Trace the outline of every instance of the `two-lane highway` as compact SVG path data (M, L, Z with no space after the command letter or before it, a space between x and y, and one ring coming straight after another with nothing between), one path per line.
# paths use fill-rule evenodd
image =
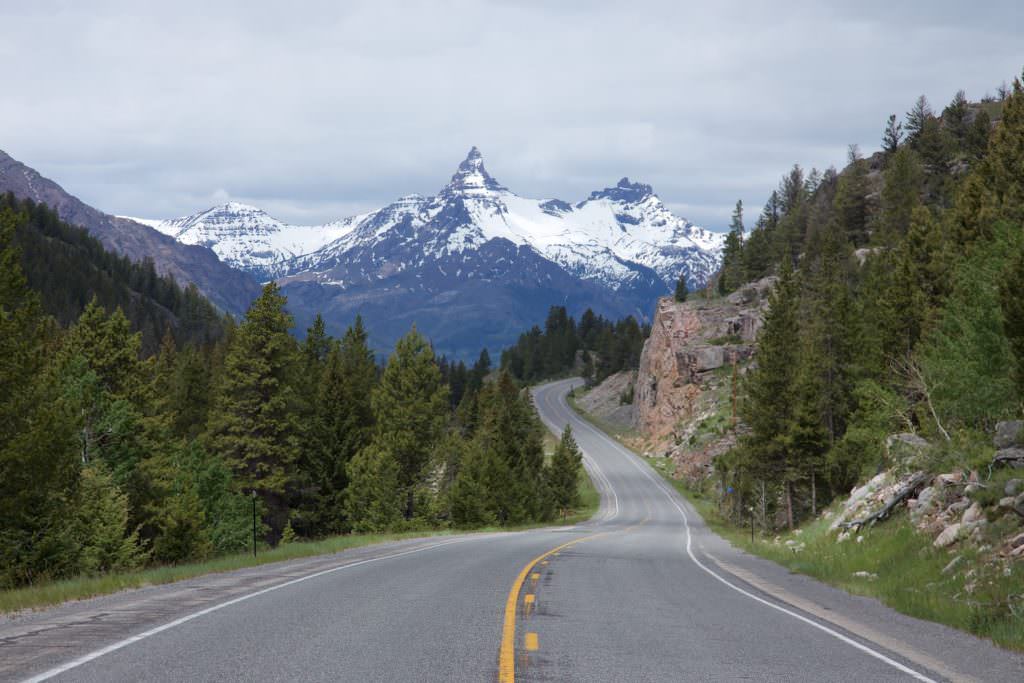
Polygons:
M1022 658L949 629L903 617L871 601L851 597L736 551L709 532L691 508L637 457L578 417L565 402L571 380L541 386L533 392L541 419L556 433L570 423L603 499L598 514L586 524L518 532L458 536L378 546L319 559L258 568L69 605L19 619L0 620L0 678L76 681L340 681L755 681L1024 680Z

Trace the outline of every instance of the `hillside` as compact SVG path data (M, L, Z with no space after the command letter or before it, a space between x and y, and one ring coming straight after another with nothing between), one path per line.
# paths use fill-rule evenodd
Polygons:
M156 351L165 332L170 330L180 345L213 343L223 336L224 327L220 312L191 285L182 289L171 277L158 274L151 258L137 263L109 251L85 230L65 223L48 207L26 200L19 200L9 193L0 196L0 211L10 211L15 218L14 243L20 252L21 264L30 287L40 294L43 309L64 327L76 321L89 303L94 300L107 310L121 309L134 330L141 332L142 351L148 355Z
M864 160L854 148L845 169L806 173L796 165L771 194L751 233L744 232L740 207L713 287L724 296L714 301L660 302L634 388L638 448L673 459L669 471L721 528L751 550L854 591L877 596L908 613L948 623L1017 647L1024 646L1015 627L1024 577L1024 505L1021 406L1024 401L1024 316L1020 303L1024 277L1024 90L1019 79L1001 103L970 104L961 93L938 114L922 96L899 125L893 117L884 129L883 150ZM720 345L737 344L735 381L723 372ZM728 313L741 301L753 302L752 317ZM766 300L764 285L743 284L768 276L774 284ZM757 531L771 542L742 540Z
M86 204L66 191L55 182L42 176L38 172L0 151L0 193L10 193L18 199L28 199L51 208L67 223L85 229L108 249L137 262L149 257L158 273L172 276L182 284L195 284L203 295L224 311L236 314L243 313L259 292L258 284L249 276L222 263L213 252L206 248L182 244L152 228L127 219L106 214Z

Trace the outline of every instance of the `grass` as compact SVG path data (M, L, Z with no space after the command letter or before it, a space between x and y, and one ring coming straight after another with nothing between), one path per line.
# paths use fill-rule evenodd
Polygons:
M873 597L892 608L907 615L940 623L989 639L999 645L1017 650L1024 650L1024 566L1019 562L1006 564L989 562L974 549L963 548L955 552L933 548L930 536L916 532L904 513L863 532L861 542L855 537L841 543L836 543L836 534L828 530L829 520L820 518L806 524L795 532L768 538L759 535L752 544L748 527L741 528L723 517L714 502L705 495L672 478L665 467L654 467L695 506L712 529L735 546L780 564L793 572L807 575L854 594ZM943 569L958 555L963 556L955 570L943 575ZM798 553L785 544L788 539L805 545Z
M581 469L579 481L580 505L570 513L549 523L507 527L488 527L469 530L429 530L387 534L353 534L336 536L316 541L301 541L262 551L254 558L250 552L227 555L206 561L164 566L49 582L0 592L0 613L12 613L27 609L37 609L73 600L79 600L113 593L125 590L170 583L208 574L224 572L281 561L315 556L336 554L345 550L382 543L417 538L433 537L472 532L517 531L553 525L576 524L590 519L598 511L600 496L588 474ZM549 454L558 440L546 432L545 447Z
M1024 562L993 562L971 547L953 551L933 548L930 536L916 532L904 513L898 514L889 520L862 532L860 541L855 537L841 543L836 543L836 535L828 530L829 520L821 518L808 523L793 533L783 533L770 539L758 534L752 544L749 527L738 526L723 516L715 503L703 492L688 487L685 482L674 477L674 465L668 458L648 457L644 460L692 503L711 529L737 547L780 564L793 572L807 575L851 593L875 598L891 608L911 616L940 623L989 639L1003 647L1024 651ZM1010 531L997 520L990 525L994 537L1006 536ZM962 557L955 569L944 574L944 570L957 555ZM600 422L574 405L577 412L600 428ZM798 553L785 544L788 539L804 545ZM854 576L859 571L868 575Z
M32 608L39 608L72 600L83 599L146 586L170 583L202 575L229 571L276 562L319 555L328 555L350 549L384 542L423 537L447 535L453 531L418 531L392 534L368 534L335 536L319 541L297 542L262 551L254 558L250 552L227 555L206 561L155 567L134 571L114 573L49 582L0 592L0 614Z

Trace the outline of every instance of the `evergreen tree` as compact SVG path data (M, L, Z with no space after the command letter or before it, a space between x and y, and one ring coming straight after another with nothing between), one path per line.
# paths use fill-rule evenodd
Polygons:
M432 349L424 337L414 328L399 341L372 396L372 406L376 427L373 439L375 459L391 457L396 459L399 490L403 504L400 513L408 520L416 515L415 500L417 489L422 486L429 472L430 454L443 434L448 415L447 387L442 384Z
M399 459L382 443L374 442L358 453L347 465L347 475L350 483L345 492L345 510L355 532L378 532L393 529L403 518L402 511L408 507L409 499L401 483Z
M80 569L77 559L80 541L67 521L73 514L80 478L80 466L75 447L74 415L60 394L47 366L50 330L42 313L39 297L29 289L20 266L20 254L13 244L16 219L9 208L0 208L0 520L0 588L10 588L42 580L73 575Z
M680 275L675 288L674 298L676 302L685 302L687 299L689 291L688 290L685 273Z
M919 205L923 179L922 169L916 152L906 146L894 153L884 173L884 182L881 193L881 227L874 239L881 244L892 247L896 245L902 236L909 230L912 211Z
M840 176L833 206L839 224L845 232L846 238L856 247L866 245L868 238L868 223L867 200L868 189L867 178L867 164L860 156L857 146L851 144L848 157L849 161L847 169Z
M796 278L787 260L783 260L779 281L770 297L768 310L759 338L758 365L747 375L746 386L747 399L742 403L741 415L751 431L743 440L743 450L747 458L741 465L756 478L770 483L781 482L784 486L788 525L793 525L793 485L801 476L799 464L795 460L790 430L794 416L793 412L796 401L795 370L798 366L799 342L798 307L798 292Z
M892 114L889 118L883 133L882 150L888 157L896 153L903 138L903 127L901 123L897 122L896 115Z
M346 529L344 511L344 491L348 485L347 466L354 456L369 444L373 429L373 415L370 398L376 379L376 364L367 344L367 335L358 315L353 325L348 328L340 344L333 347L327 355L324 372L316 396L311 442L307 447L307 471L315 490L310 532L315 534L338 533Z
M964 90L959 90L943 112L942 117L945 129L958 147L963 145L969 130L969 106Z
M718 289L720 294L726 294L736 289L746 281L742 254L744 233L742 200L738 200L732 216L729 232L726 237L723 252L723 258L718 280Z
M77 526L76 532L81 542L81 557L79 570L88 574L93 574L134 569L146 558L138 545L138 534L129 527L129 498L120 491L103 463L95 462L82 469L81 483L74 522Z
M295 375L298 362L297 344L289 332L293 320L284 308L286 300L274 282L264 285L263 292L250 308L234 336L224 362L224 372L216 388L206 438L209 449L226 460L234 470L241 489L247 493L255 491L266 506L272 541L277 539L287 521L289 490L295 480L300 448L296 409Z
M563 512L575 508L579 503L578 482L582 465L582 456L571 432L571 428L567 425L553 454L548 472L549 486L557 509Z
M910 145L916 149L919 138L922 133L927 121L933 118L934 114L928 101L925 95L920 95L911 110L907 113L905 129L907 134L907 139Z

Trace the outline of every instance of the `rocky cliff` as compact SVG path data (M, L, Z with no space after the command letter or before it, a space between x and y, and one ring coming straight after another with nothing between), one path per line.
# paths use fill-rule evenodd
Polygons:
M775 278L767 278L747 286L723 299L704 300L696 296L683 304L666 297L659 300L650 335L643 348L635 385L634 422L648 453L672 456L683 473L694 476L707 469L713 456L733 443L732 386L744 363L753 355L755 339L762 323L768 295Z

